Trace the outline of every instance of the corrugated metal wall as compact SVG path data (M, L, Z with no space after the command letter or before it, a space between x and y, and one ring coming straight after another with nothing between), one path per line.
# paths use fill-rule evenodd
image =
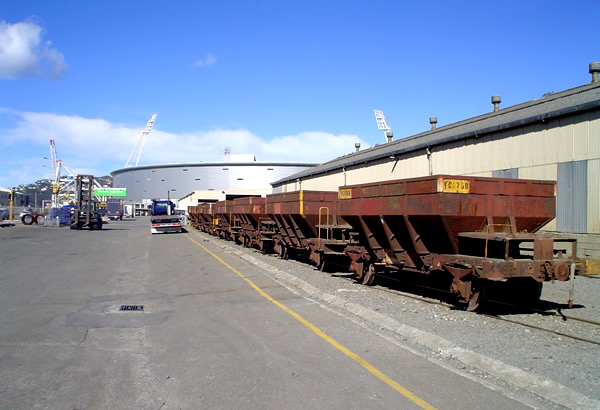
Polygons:
M530 167L520 168L518 172L518 177L522 179L546 180L555 181L557 180L557 164L549 164L551 165L546 165ZM543 227L544 230L551 231L556 231L556 218Z
M588 196L587 200L588 212L588 221L587 232L600 233L600 159L588 161L588 176L587 182ZM600 142L600 137L598 139Z
M495 171L492 172L492 176L498 178L510 178L515 179L519 178L519 169L517 168L510 168L512 169L507 169Z
M588 173L587 175L588 161L574 161L572 162L558 163L557 194L557 230L560 232L587 233L587 215L588 201L587 190L588 186L587 181Z
M600 233L600 134L600 111L594 111L532 125L475 137L431 148L431 170L433 174L492 176L529 179L560 180L557 202L557 222L550 223L546 228L570 232ZM430 164L425 151L400 157L397 161L385 158L343 171L335 171L323 176L309 178L302 180L302 188L335 191L342 185L413 177L429 175ZM298 184L291 181L280 188L284 191L298 190Z

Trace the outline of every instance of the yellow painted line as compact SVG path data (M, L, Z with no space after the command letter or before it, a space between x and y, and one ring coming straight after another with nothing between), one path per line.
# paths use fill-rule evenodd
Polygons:
M214 253L201 244L185 234L186 237L212 256L245 281L263 297L283 310L311 330L317 335L355 361L368 371L423 409L434 410L435 408L380 371L368 362L332 338L322 331L316 326L297 313L271 297L253 282Z

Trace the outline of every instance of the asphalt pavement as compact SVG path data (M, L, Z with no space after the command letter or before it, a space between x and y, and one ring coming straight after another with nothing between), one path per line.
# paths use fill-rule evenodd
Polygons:
M405 348L356 322L277 283L255 265L193 234L150 234L149 217L107 223L101 231L16 225L0 231L0 408L88 408L195 409L199 408L250 409L447 408L451 409L518 408L540 405L456 372Z

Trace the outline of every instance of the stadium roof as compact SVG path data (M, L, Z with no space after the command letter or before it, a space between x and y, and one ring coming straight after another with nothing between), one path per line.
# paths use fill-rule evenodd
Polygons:
M287 162L250 161L248 162L224 161L220 162L196 162L178 163L156 164L140 165L118 169L110 172L111 176L133 171L164 168L197 167L206 167L225 166L229 167L242 166L258 166L262 167L267 166L278 166L301 167L310 167L316 165L315 163Z

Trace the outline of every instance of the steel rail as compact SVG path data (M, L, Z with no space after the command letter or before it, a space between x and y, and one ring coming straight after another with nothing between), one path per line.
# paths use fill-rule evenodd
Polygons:
M499 320L550 333L560 336L591 344L600 345L600 341L585 338L525 323L509 319L496 315L482 313L478 313L479 315ZM446 303L440 301L428 300L422 297L409 294L405 292L388 289L384 289L379 286L373 289L399 295L430 304L443 306L452 309L456 309L456 306ZM594 321L567 316L564 317L596 326L600 326L600 323ZM419 287L438 292L450 294L450 292L435 288L413 284L409 284L412 286ZM489 300L490 303L501 304L515 308L522 308L515 305L497 301ZM375 275L379 277L398 282L404 282L399 279L379 274ZM545 313L539 310L529 309L529 311L541 314ZM564 316L558 313L552 313L552 316ZM344 278L348 280L354 280L350 278Z

